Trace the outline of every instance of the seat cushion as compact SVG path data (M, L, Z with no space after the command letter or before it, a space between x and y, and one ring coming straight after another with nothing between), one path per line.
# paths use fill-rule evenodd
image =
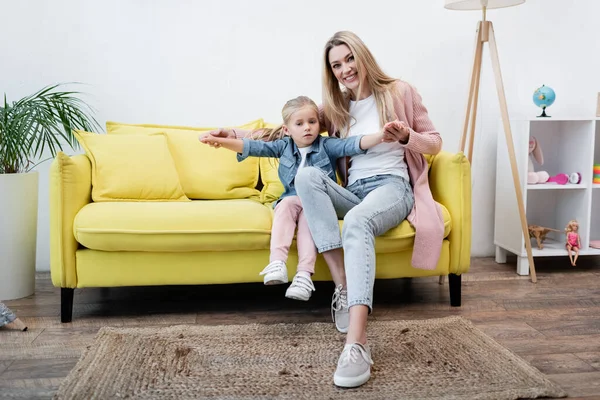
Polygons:
M415 231L411 224L405 219L401 224L382 235L376 238L375 249L376 247L376 253L385 253L396 252L411 249L414 243L414 239ZM440 204L442 211L444 222L444 239L449 235L452 225L450 214L446 208ZM340 220L340 229L342 225Z
M85 206L76 215L74 223L74 234L77 241L86 248L105 251L128 251L171 252L261 250L269 250L273 209L254 200L242 199L230 200L196 200L184 203L165 202L161 203L117 202L92 203ZM410 250L413 245L415 231L408 221L403 221L399 226L392 229L376 239L376 253L388 253ZM451 229L450 213L441 205L445 224L444 237L447 237ZM341 229L343 223L340 219L339 224Z
M83 207L74 218L74 234L77 241L86 248L107 251L137 251L168 252L209 251L225 251L269 249L273 210L255 200L244 199L230 200L196 200L183 203L166 202L161 203L117 202L92 203Z

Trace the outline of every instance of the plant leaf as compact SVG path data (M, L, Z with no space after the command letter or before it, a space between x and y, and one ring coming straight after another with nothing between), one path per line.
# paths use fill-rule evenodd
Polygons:
M78 144L72 130L80 129L93 132L102 129L93 116L94 111L80 96L81 92L60 90L61 84L54 84L43 88L10 104L4 93L4 103L0 110L0 173L12 173L25 172L36 166L29 167L31 159L36 159L40 157L48 150L54 159L57 152L62 150L65 143L75 149Z

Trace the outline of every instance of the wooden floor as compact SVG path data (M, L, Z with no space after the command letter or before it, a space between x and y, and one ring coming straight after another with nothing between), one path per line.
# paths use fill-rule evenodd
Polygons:
M577 267L573 268L566 257L559 262L536 259L538 282L534 285L529 278L516 275L515 264L498 265L491 258L473 259L471 271L463 277L462 307L450 307L447 282L441 287L436 278L407 279L377 282L372 320L417 319L461 315L536 367L565 389L571 398L600 399L600 259L580 257ZM333 287L330 282L318 282L312 299L306 303L284 298L285 287L267 287L261 284L213 286L91 289L76 290L73 323L61 324L59 319L60 291L52 286L49 273L39 273L35 296L5 303L29 326L29 331L21 332L0 328L0 398L50 399L62 380L76 363L83 348L91 342L101 326L140 326L182 324L227 324L331 321L329 306Z

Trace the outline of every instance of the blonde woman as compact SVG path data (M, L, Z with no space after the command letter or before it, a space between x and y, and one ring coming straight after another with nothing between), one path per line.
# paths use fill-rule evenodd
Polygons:
M347 332L346 343L342 351L334 376L334 384L343 387L358 387L369 380L372 361L367 339L367 318L372 309L376 262L375 255L375 238L408 219L416 229L412 261L413 268L435 269L441 250L444 229L441 209L434 201L428 184L426 154L437 154L442 148L442 139L432 123L417 91L412 85L386 75L362 40L352 32L342 31L334 34L326 43L323 55L323 94L322 119L330 135L345 138L383 130L386 138L395 137L395 142L379 144L366 152L347 159L338 168L344 182L342 187L329 180L317 168L305 168L296 175L296 186L315 245L327 262L337 287L334 294L333 307L338 331ZM340 217L344 220L341 236L338 224Z

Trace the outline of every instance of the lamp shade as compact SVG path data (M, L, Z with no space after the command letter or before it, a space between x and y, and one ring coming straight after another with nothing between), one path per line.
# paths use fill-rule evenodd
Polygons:
M501 8L519 5L525 2L527 0L445 0L445 8L453 10L480 10L485 7L488 9Z

